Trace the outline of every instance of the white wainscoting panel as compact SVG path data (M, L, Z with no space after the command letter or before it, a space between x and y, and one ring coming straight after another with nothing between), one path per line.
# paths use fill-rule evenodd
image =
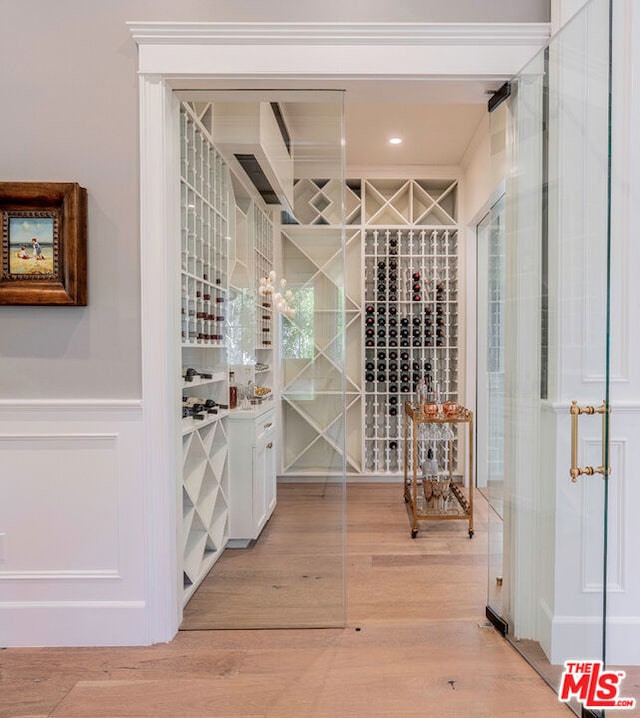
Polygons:
M141 452L142 407L140 401L39 401L23 402L3 400L0 405L0 532L4 534L0 570L0 633L3 645L26 646L143 644L148 642L145 591L144 503Z

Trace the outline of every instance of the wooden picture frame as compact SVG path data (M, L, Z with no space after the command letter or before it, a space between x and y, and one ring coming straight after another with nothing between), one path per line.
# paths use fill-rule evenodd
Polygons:
M0 182L0 222L1 242L0 305L64 305L87 306L87 258L86 254L87 216L87 191L76 183Z

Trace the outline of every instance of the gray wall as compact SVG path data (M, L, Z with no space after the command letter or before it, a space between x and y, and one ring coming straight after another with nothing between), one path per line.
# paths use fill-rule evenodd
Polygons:
M25 307L0 307L0 398L135 398L140 396L140 340L138 223L138 171L136 50L125 24L125 20L294 21L514 21L549 21L549 0L457 0L406 0L403 4L386 0L325 0L321 3L296 0L265 1L255 0L139 0L0 0L0 85L2 92L0 119L0 181L77 181L89 190L89 306L85 308Z

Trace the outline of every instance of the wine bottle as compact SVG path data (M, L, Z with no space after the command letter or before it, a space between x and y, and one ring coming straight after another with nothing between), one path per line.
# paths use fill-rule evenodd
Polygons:
M235 374L232 370L229 374L229 408L234 410L237 406L238 392L238 388L235 382Z
M407 317L402 317L401 320L401 325L403 326L407 326L409 325L409 321Z
M365 369L368 371L373 371L375 367L374 362L370 361L367 361L365 365Z
M373 305L367 305L365 309L366 314L373 314L375 310Z
M365 380L370 383L374 382L375 376L373 373L374 372L367 372L365 376Z

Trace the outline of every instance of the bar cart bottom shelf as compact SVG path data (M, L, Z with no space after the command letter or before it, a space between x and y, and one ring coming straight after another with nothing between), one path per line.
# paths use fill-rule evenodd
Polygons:
M453 481L446 496L426 499L423 484L420 480L419 492L416 496L415 506L413 502L411 481L405 484L404 500L407 505L408 515L411 525L411 538L417 538L420 522L449 520L468 520L469 524L468 530L469 538L474 536L472 508L461 483Z

